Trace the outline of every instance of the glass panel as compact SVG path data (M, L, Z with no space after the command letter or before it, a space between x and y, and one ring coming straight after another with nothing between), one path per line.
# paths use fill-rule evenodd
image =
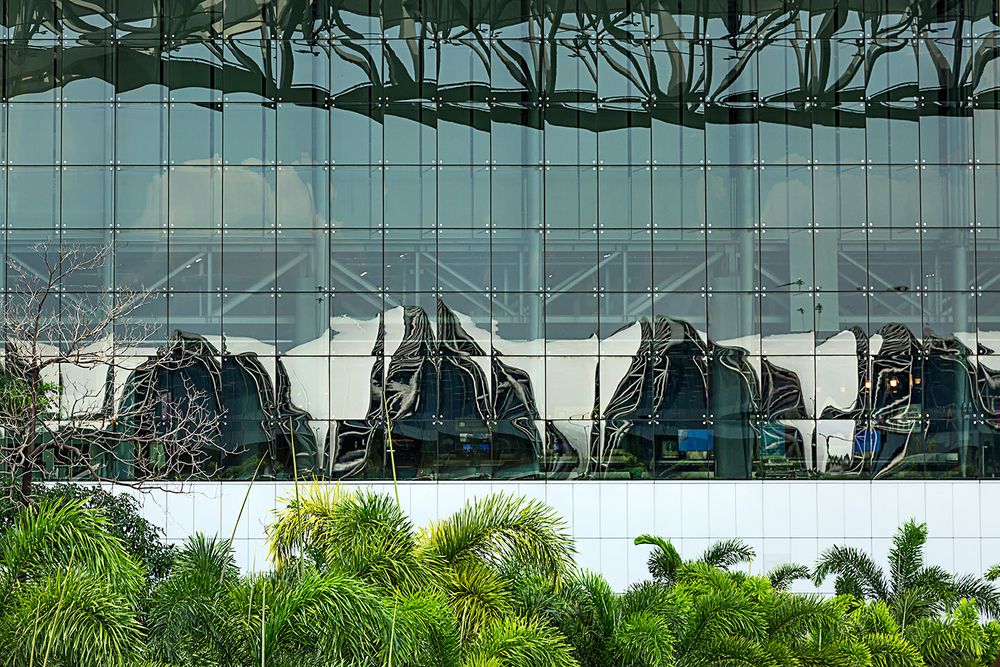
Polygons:
M382 213L383 171L380 167L332 167L330 173L330 198L331 226L336 227L349 227L375 229L381 227L383 219Z
M202 229L186 229L179 233L173 229L169 235L168 256L169 269L168 285L172 291L206 292L210 291L219 292L222 286L222 234L220 230Z
M269 164L275 163L276 143L276 112L272 106L240 103L234 104L227 103L225 109L226 119L223 127L224 133L223 150L224 161L226 165Z
M473 228L486 229L490 224L490 172L488 167L441 167L438 171L438 207L439 225L443 228Z
M277 159L279 164L323 164L329 161L329 132L330 114L327 108L320 106L308 106L296 104L279 104L277 110Z
M111 228L114 222L114 192L115 172L113 167L86 167L64 168L61 176L62 200L61 223L63 227L75 228Z
M10 103L7 108L8 128L8 137L7 155L11 164L26 165L58 164L60 157L60 138L61 118L60 107L56 105L28 104Z
M105 165L113 162L115 109L111 104L75 104L63 106L61 135L62 139L62 156L65 164Z
M146 165L159 165L167 163L168 115L172 115L165 104L118 104L116 111L116 135L115 158L119 163L129 165L139 164ZM187 119L182 112L175 122L171 117L171 128L176 121L178 139L184 132L193 131L195 126L179 125Z
M169 172L169 190L170 194L169 223L171 227L207 228L222 227L222 188L223 173L220 167L172 167Z
M167 227L167 194L169 177L167 167L163 167L131 167L127 169L117 166L115 174L116 215L115 222L120 227L139 227L154 228Z
M331 287L336 290L350 291L378 291L383 284L382 230L348 229L335 229L331 231L330 262L330 273Z
M277 219L279 227L294 228L326 228L329 224L329 186L330 172L327 167L296 167L278 166L277 171Z
M13 167L7 170L8 204L7 218L9 227L13 229L39 229L56 230L59 224L61 191L60 186L60 171L53 167Z
M223 193L223 226L228 229L273 229L275 225L276 206L275 195L277 173L275 167L227 167L225 169Z
M175 103L170 105L169 114L169 154L171 164L220 164L222 155L222 130L223 116L220 109L207 105L184 103ZM119 114L119 125L122 118Z
M447 292L485 292L491 288L490 263L490 235L486 230L450 229L440 231L438 235L438 289Z
M519 229L537 229L542 227L543 221L542 205L544 189L544 171L538 167L494 167L492 172L491 187L491 225L498 228Z

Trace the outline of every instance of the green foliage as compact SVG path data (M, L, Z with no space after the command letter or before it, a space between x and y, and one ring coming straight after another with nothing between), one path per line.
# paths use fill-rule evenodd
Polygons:
M940 618L942 614L955 612L959 605L971 602L979 612L988 616L1000 616L1000 591L985 579L971 575L955 576L938 567L924 565L923 551L927 538L926 525L911 520L901 526L894 538L888 554L889 572L885 572L869 555L856 548L833 546L822 553L813 574L813 580L818 585L831 575L835 577L835 590L840 594L848 594L858 598L884 602L898 623L904 630L911 624L924 619Z
M514 563L549 577L556 581L570 569L575 548L563 521L553 510L537 500L499 494L472 501L453 515L437 524L431 525L423 534L423 550L432 557L453 565L471 562L500 567Z
M147 604L147 624L151 638L151 655L162 661L178 665L223 664L224 657L235 652L232 622L235 610L229 598L230 589L239 581L239 574L228 541L220 541L197 535L188 540L178 553L171 574L154 589Z
M538 621L508 616L489 623L469 646L464 665L470 667L574 667L578 664L572 653L571 648L557 630Z
M127 665L144 651L143 633L138 618L138 603L146 582L144 569L127 551L122 541L109 531L107 518L99 511L86 508L81 500L48 497L37 505L23 508L0 537L0 585L5 592L0 604L0 655L7 665L46 665L57 667Z
M305 558L321 569L334 568L385 588L402 587L412 589L421 587L434 573L417 553L417 536L410 520L389 496L368 492L348 493L338 488L313 483L288 502L287 507L267 529L272 559L280 569Z
M787 590L794 581L799 580L809 580L811 572L808 567L803 565L791 563L787 563L776 566L767 572L767 577L772 587L781 590Z
M100 667L129 664L134 656L141 651L142 641L141 627L134 611L110 582L85 568L71 565L36 578L31 578L17 586L14 600L4 611L0 630L7 665L42 664L81 667Z
M61 386L55 383L44 381L37 381L32 392L32 383L24 379L5 372L0 372L0 407L6 415L22 415L27 419L33 413L38 415L46 413L57 403L62 390Z
M454 515L418 531L390 497L312 485L278 513L267 534L276 568L267 572L241 574L230 541L195 535L175 551L166 576L150 579L135 552L145 553L117 532L105 509L118 506L104 498L63 490L9 514L0 541L0 582L8 593L0 602L0 666L93 667L558 667L987 667L1000 649L1000 623L981 619L991 603L992 585L974 576L955 577L923 562L924 527L904 525L894 543L887 573L860 551L834 547L823 554L813 576L836 576L837 597L794 594L789 584L810 574L802 565L784 564L762 576L747 573L754 552L740 541L719 542L693 560L685 560L669 540L645 535L635 541L654 547L649 561L652 578L617 593L602 576L572 567L573 545L560 519L537 501L502 495L472 501ZM134 516L134 506L124 506L124 517Z
M634 544L655 546L648 559L648 569L654 579L663 583L672 584L677 576L677 571L686 563L670 541L655 535L643 534L634 539ZM694 562L703 563L715 568L728 569L741 565L748 564L753 560L755 554L751 546L739 539L731 539L714 543Z
M33 485L32 497L35 504L50 499L68 499L82 501L86 508L99 510L106 520L106 529L121 541L128 553L144 567L150 585L165 577L172 566L174 555L173 547L165 543L163 531L149 523L141 514L138 502L134 496L123 493L115 494L98 487L62 483L49 486L40 484ZM20 507L8 502L0 507L0 532L10 527Z

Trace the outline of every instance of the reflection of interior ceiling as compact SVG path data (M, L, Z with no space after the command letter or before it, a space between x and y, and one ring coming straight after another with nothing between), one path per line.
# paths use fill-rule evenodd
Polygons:
M165 2L159 15L142 12L161 3L123 3L117 14L86 2L17 1L7 2L9 33L15 40L9 50L8 93L15 96L86 78L115 79L120 94L158 83L175 90L196 87L290 103L339 107L370 115L405 115L418 122L446 121L485 127L492 123L540 123L529 110L545 108L545 123L577 127L586 116L597 120L586 125L605 130L634 126L638 118L649 117L665 123L702 125L716 107L754 110L747 120L809 127L813 125L863 126L865 118L899 116L922 100L921 114L971 114L967 100L992 100L999 95L994 63L1000 48L994 37L998 21L993 2L935 2L933 12L915 2L865 3L703 3L609 3L537 4L528 16L522 3L381 4L364 1L276 3ZM331 57L333 87L325 69L295 57L299 52ZM463 49L452 63L438 40L452 40ZM948 41L969 34L986 36L967 43ZM523 48L513 40L546 38ZM102 43L117 34L115 47Z

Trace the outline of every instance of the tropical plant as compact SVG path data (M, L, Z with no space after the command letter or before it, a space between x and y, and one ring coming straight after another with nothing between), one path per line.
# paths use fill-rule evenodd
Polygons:
M82 501L85 507L99 510L106 520L106 528L113 535L120 539L128 553L144 567L150 585L166 576L172 565L174 554L173 546L165 542L163 530L153 525L141 515L139 503L133 495L122 493L114 493L99 487L62 483L52 485L36 484L32 487L31 496L36 503L49 499L69 499ZM10 494L2 493L0 497L0 532L12 526L21 509L21 504L11 501Z
M921 619L939 617L944 614L954 612L963 600L972 600L982 614L993 617L1000 615L1000 592L983 578L971 575L954 576L940 567L925 565L923 551L927 537L927 526L910 520L897 531L888 554L889 572L885 572L870 555L855 547L833 546L822 553L813 572L813 581L818 586L829 576L835 576L835 589L838 594L849 594L861 599L884 602L904 632L911 623Z
M654 547L648 559L648 569L653 579L669 586L673 585L678 571L686 562L681 556L670 540L650 534L642 534L635 538L634 545L650 545ZM728 570L740 565L747 565L751 563L755 555L753 547L738 539L729 539L713 543L696 559L688 563L701 563L721 569ZM810 571L807 566L791 563L786 563L775 567L766 574L773 588L785 590L795 581L809 578Z
M501 494L472 501L453 515L419 531L389 497L315 485L304 489L277 517L268 534L276 568L246 575L238 570L231 541L195 535L177 550L169 573L150 588L146 570L115 533L103 509L66 490L14 511L0 534L0 584L8 594L0 602L0 666L229 667L716 667L969 667L990 665L1000 648L1000 623L981 621L982 603L955 591L978 589L921 563L921 532L908 523L897 537L884 587L897 596L859 595L878 583L871 566L854 554L835 551L855 568L831 569L842 592L834 597L792 593L787 586L803 575L803 566L783 565L762 576L747 573L753 550L736 540L718 543L694 560L685 561L669 541L644 535L637 541L656 546L650 560L654 578L617 593L601 575L572 568L573 545L556 515L536 501ZM816 568L833 567L829 551Z
M0 537L0 587L5 593L0 602L0 661L8 665L46 665L51 667L126 666L142 654L144 641L138 614L138 604L145 581L144 569L127 551L122 541L110 531L106 517L98 511L86 508L81 500L49 497L33 507L23 509Z
M354 493L315 484L291 499L268 530L272 557L281 569L293 566L303 559L320 570L345 572L386 591L429 591L443 595L456 617L461 635L466 641L488 625L496 623L514 611L511 584L503 573L516 563L516 568L558 582L572 567L573 544L563 523L550 508L535 500L499 494L471 501L451 516L418 532L398 506L389 497L365 491Z

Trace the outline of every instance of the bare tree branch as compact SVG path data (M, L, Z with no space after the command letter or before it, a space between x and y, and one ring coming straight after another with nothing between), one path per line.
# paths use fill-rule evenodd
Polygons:
M139 485L157 480L183 481L207 477L222 457L230 454L222 444L221 427L224 416L218 382L205 389L196 382L208 362L180 335L172 336L163 347L151 343L159 327L138 319L137 314L160 294L145 289L85 290L81 286L104 284L103 278L95 280L111 260L111 246L88 247L49 243L34 245L32 262L9 260L9 285L2 317L3 354L0 358L0 468L14 479L8 490L18 501L27 502L33 481L54 476Z

